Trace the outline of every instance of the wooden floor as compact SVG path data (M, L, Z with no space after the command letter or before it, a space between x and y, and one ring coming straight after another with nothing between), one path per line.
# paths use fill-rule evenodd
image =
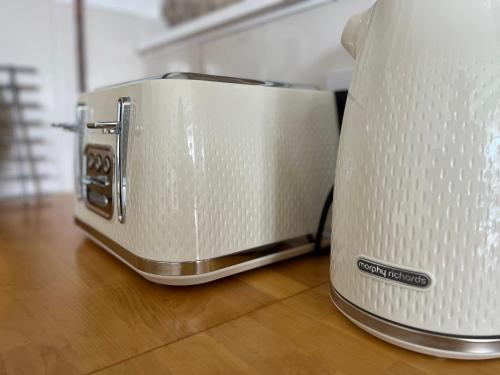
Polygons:
M25 207L18 203L0 203L0 374L79 374L83 373L116 374L411 374L500 374L500 360L465 362L432 358L399 349L374 338L355 327L334 308L328 297L329 260L327 256L307 256L277 264L197 287L170 287L155 285L143 279L85 238L73 224L70 197L44 199L40 207Z

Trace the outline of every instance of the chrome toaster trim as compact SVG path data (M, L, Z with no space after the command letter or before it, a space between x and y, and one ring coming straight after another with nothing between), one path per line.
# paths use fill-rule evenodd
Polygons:
M78 199L80 200L84 199L84 190L85 188L82 183L82 178L84 167L83 162L84 164L84 128L88 118L89 114L89 110L87 106L83 103L78 103L76 109L76 127L73 129L76 133L76 145L75 150L76 154L74 160L74 182L76 194Z
M165 74L160 78L165 79L176 79L193 80L208 81L226 83L271 87L288 88L312 90L319 90L319 88L313 85L301 84L296 84L272 81L251 79L226 76L212 75L208 74L185 72L173 72Z
M75 223L92 237L104 245L118 257L134 268L142 272L159 276L193 276L205 274L241 264L263 257L291 250L292 249L305 246L310 246L312 251L314 244L314 239L312 235L306 235L283 241L227 255L214 258L195 261L179 262L159 261L143 258L134 254L111 239L77 218L75 218ZM329 240L324 240L323 245L329 244Z
M116 176L115 175L117 198L118 218L119 222L123 224L126 220L126 203L127 181L126 170L127 172L127 160L128 136L131 119L130 112L131 102L131 98L127 97L120 97L117 102L117 116L116 120L108 121L98 121L86 124L87 129L97 130L101 130L103 134L107 134L116 135L115 148L116 152L115 165L114 169Z
M320 91L319 87L309 84L286 83L266 80L262 80L215 75L199 73L183 72L170 72L165 74L153 76L141 79L128 81L98 88L99 90L111 88L128 84L134 84L154 80L161 80L163 79L172 80L176 79L181 80L193 80L224 83L239 84L257 86L261 86L279 88L286 88L308 90L313 90Z
M388 336L410 346L415 350L415 346L422 347L422 350L431 349L455 354L458 359L466 355L472 357L484 358L497 357L500 353L500 336L483 336L478 337L449 335L417 329L403 325L381 318L362 309L354 305L339 294L332 284L330 284L330 297L337 308L349 319L354 323L362 328L367 330L382 339L388 341Z
M85 162L83 168L84 173L81 176L81 182L83 186L83 193L85 206L92 211L109 220L113 217L114 211L113 184L115 180L114 172L115 158L113 148L108 145L86 143L83 153ZM96 171L93 167L89 167L89 155L97 155L103 159L108 158L110 161L110 169L105 172L104 170ZM101 197L106 202L102 206L93 201L92 195Z

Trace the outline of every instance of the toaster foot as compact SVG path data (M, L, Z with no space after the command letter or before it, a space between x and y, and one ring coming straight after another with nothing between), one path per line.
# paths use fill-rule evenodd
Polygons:
M175 276L159 275L143 272L137 269L134 270L150 281L156 283L177 286L184 286L201 284L257 268L277 262L305 254L311 252L313 249L313 245L308 245L281 251L270 255L260 257L252 260L239 263L235 265L219 269L214 271L193 275Z
M371 334L383 340L406 349L425 354L447 358L474 360L481 359L488 359L500 357L500 336L490 337L460 337L453 335L447 335L418 329L402 325L376 316L352 304L339 294L331 284L330 289L330 297L337 308L350 320L359 327Z
M280 261L314 251L314 239L311 235L303 236L284 241L278 242L257 248L210 259L180 262L161 261L143 258L131 252L82 221L76 218L75 223L84 230L85 234L92 240L118 259L145 278L156 283L170 285L192 285L204 283ZM325 238L322 243L323 247L329 246L329 239Z

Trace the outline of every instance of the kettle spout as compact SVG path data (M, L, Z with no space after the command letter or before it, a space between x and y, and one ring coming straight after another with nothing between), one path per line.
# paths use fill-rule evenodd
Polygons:
M369 23L371 13L373 8L371 8L363 12L355 15L350 18L347 23L342 33L341 42L343 46L352 57L356 58L359 50L364 41L365 35L362 29L366 29Z

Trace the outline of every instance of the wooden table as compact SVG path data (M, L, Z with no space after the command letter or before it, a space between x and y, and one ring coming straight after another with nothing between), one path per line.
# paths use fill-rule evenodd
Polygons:
M0 374L76 373L123 374L240 374L362 374L500 374L500 360L465 362L433 358L403 350L378 340L355 327L334 308L329 299L329 260L327 256L306 256L196 287L171 287L156 285L142 278L88 240L73 224L70 196L43 199L40 206L24 206L19 203L0 203Z

